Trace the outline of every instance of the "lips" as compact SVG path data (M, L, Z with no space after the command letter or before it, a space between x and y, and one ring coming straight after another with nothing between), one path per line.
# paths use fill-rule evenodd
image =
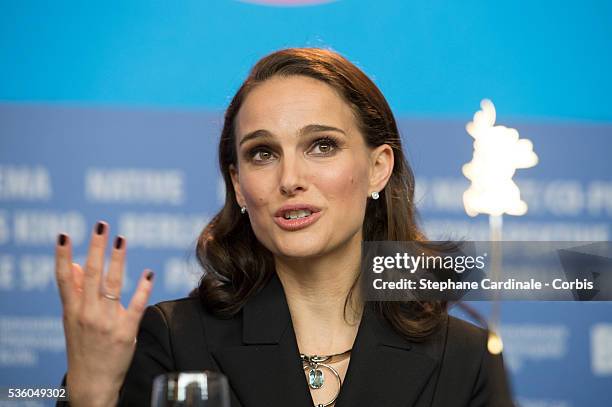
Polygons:
M291 211L303 210L307 210L314 214L321 211L321 209L315 206L308 204L304 204L298 203L296 204L289 204L285 205L280 208L275 212L274 216L284 218L285 213Z
M307 204L298 203L294 204L288 204L281 207L275 212L274 221L280 228L289 231L295 231L306 228L316 222L321 217L321 209L313 205ZM304 217L292 219L286 219L284 214L290 211L298 211L300 210L306 210L311 212L311 214Z

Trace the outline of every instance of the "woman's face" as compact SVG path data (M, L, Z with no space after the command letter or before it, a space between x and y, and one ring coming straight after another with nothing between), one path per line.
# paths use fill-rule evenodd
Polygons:
M327 83L305 76L274 77L255 87L247 96L236 117L235 124L238 167L229 166L239 206L247 207L252 228L259 241L277 256L304 257L323 255L349 242L360 242L367 200L371 192L383 190L393 167L393 152L387 144L372 149L366 146L349 105ZM297 230L275 218L278 210L289 204L312 205L320 211L309 216L315 221Z

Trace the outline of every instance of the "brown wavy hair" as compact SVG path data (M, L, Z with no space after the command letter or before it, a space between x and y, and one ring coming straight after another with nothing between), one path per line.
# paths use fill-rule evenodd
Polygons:
M229 171L230 164L237 165L235 118L245 98L254 87L271 78L301 75L322 81L336 90L352 108L358 126L368 146L374 148L387 143L394 151L394 165L392 173L378 200L368 199L363 227L363 239L367 241L410 241L425 242L426 238L417 225L417 213L414 203L414 176L403 152L399 131L390 107L379 89L359 68L335 51L318 48L288 48L271 53L257 62L233 98L226 111L218 151L219 164L226 186L225 204L204 229L197 240L196 256L204 271L198 286L189 295L199 297L206 308L218 317L230 317L238 313L246 302L266 284L275 271L273 254L258 241L251 227L248 216L243 216L238 206ZM374 309L389 322L395 330L411 340L424 340L437 329L447 312L447 303L443 301L379 301L374 303ZM345 308L356 285L356 279L345 301Z

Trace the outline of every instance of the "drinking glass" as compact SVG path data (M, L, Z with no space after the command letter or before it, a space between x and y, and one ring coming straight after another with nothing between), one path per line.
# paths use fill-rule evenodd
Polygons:
M156 376L153 383L151 407L230 407L230 398L228 382L226 376L219 372L206 370L202 371L171 372Z

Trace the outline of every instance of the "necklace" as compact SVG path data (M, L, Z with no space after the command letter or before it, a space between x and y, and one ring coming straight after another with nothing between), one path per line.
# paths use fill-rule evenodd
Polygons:
M336 369L329 365L329 363L336 362L345 359L350 353L352 349L349 349L341 353L329 355L312 355L300 354L302 361L304 370L308 370L308 384L311 389L318 389L324 386L325 380L324 373L320 368L322 367L328 369L335 377L338 383L338 390L334 397L328 403L315 405L315 407L327 407L334 403L339 394L342 383L340 375Z

